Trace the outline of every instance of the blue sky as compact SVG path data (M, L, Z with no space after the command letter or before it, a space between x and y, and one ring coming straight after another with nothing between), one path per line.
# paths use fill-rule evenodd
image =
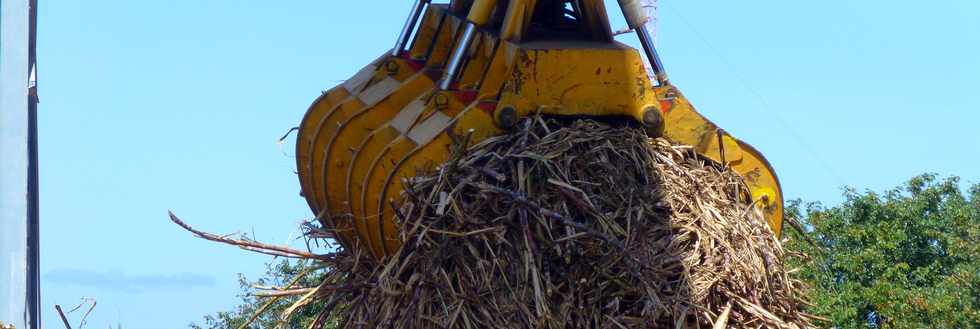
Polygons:
M43 307L47 327L59 325L52 305L74 306L83 296L97 298L98 305L88 324L95 327L176 328L236 305L237 272L255 278L271 258L195 239L167 221L168 208L196 227L217 233L247 232L268 243L297 243L297 223L310 216L293 173L292 139L281 150L276 139L298 123L311 100L390 48L410 5L408 1L289 1L61 1L41 1L39 38ZM968 183L980 183L980 135L975 127L980 121L980 2L946 0L900 4L893 1L667 1L660 10L659 49L672 80L707 117L764 152L776 168L788 197L836 204L843 185L876 190L889 188L920 172L960 176ZM630 34L622 40L635 45Z

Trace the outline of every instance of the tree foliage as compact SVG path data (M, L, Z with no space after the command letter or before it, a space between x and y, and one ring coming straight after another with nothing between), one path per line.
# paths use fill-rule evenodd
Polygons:
M973 186L965 196L956 177L939 181L935 175L923 175L914 178L901 187L880 194L849 189L845 191L843 205L827 208L814 204L803 206L798 200L789 207L788 215L799 220L807 232L808 240L798 232L791 232L787 248L808 255L796 260L804 280L812 284L810 299L815 305L811 312L830 318L829 326L837 328L980 328L980 221L980 185Z
M272 299L267 297L258 297L254 294L260 289L256 287L284 287L305 271L309 270L306 275L297 282L293 287L309 287L318 285L320 281L319 271L312 268L309 261L295 261L283 260L279 262L267 264L266 274L261 278L253 281L248 280L244 275L239 275L239 282L243 293L239 295L242 303L231 311L224 311L205 316L203 324L192 323L190 327L194 329L237 329ZM281 321L280 315L299 298L281 298L273 302L252 322L246 327L251 329L264 328L277 328ZM314 304L309 307L304 307L297 310L284 325L285 328L307 328L317 315L318 305Z

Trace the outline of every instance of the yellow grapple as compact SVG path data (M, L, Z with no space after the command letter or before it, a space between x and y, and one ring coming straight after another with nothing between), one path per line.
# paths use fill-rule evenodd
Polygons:
M637 0L618 0L625 18L640 40L643 53L614 40L602 0L474 0L437 4L416 0L395 47L337 87L323 93L310 107L300 125L296 156L302 192L320 222L337 231L340 242L349 248L366 248L377 259L393 253L399 246L394 215L405 179L447 161L454 136L468 135L473 143L505 132L524 116L537 113L558 116L610 116L631 118L643 125L649 134L692 146L701 155L735 169L746 181L755 205L762 210L772 229L779 235L784 211L780 184L771 166L757 150L727 133L702 116L668 80L645 23L648 19ZM643 56L655 74L651 81Z

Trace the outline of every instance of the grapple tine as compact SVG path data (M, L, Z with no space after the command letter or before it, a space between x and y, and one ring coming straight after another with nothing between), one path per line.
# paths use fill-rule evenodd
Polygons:
M473 101L467 104L457 104L464 109L451 117L440 112L419 124L404 136L403 140L414 146L395 161L392 167L387 169L387 173L375 201L378 233L387 254L395 252L398 246L398 239L393 219L396 211L393 207L404 190L404 182L401 178L418 176L422 170L431 170L449 160L454 138L466 138L466 134L474 140L481 140L502 132L493 125L490 113L479 110L479 101ZM388 158L396 158L392 153Z
M312 191L312 182L307 177L309 172L312 168L310 161L314 140L313 135L308 132L316 129L316 125L322 117L327 116L335 109L336 105L344 101L359 90L361 85L356 88L351 88L351 81L368 81L362 77L373 74L377 67L373 64L365 67L343 84L335 87L325 92L313 102L301 122L298 134L296 154L297 158L297 168L304 193L316 193L307 191ZM311 208L316 214L322 209L315 198L307 198Z
M374 162L377 155L385 152L389 144L402 134L406 133L422 115L425 108L425 96L421 96L409 104L389 122L379 128L364 134L361 142L352 152L350 164L347 169L345 180L346 200L350 200L348 204L348 213L363 215L360 200L364 175L364 168L370 168Z
M321 165L322 171L321 177L322 181L321 186L330 191L326 194L328 209L337 214L344 214L352 222L351 227L357 227L357 218L352 217L346 189L339 182L346 182L346 177L352 167L355 149L353 147L366 138L376 126L378 122L386 122L397 115L410 101L411 96L419 97L414 93L402 92L393 94L371 107L365 107L345 118L337 117L344 120L331 122L337 126L328 140ZM425 74L418 72L404 82L404 89L411 90L427 90L433 83ZM362 235L361 239L367 239Z
M358 229L359 221L351 218L347 189L339 182L344 182L350 160L353 156L350 152L353 145L359 143L364 135L392 118L411 101L429 92L435 82L427 68L440 65L449 52L456 25L442 11L429 9L422 19L423 23L410 50L395 57L388 53L376 60L340 85L323 94L311 106L300 125L300 136L297 140L297 168L303 192L311 208L323 224L337 231L342 243L349 246L354 244L367 245L371 239L362 233L364 229ZM425 58L428 62L420 62L411 58Z
M395 174L411 158L422 167L412 165L409 169L414 172L425 167L430 168L448 157L448 146L450 142L445 135L445 130L449 128L453 118L439 111L435 111L406 134L395 140L381 157L376 160L372 169L372 174L365 182L362 197L362 201L368 218L376 222L371 233L376 234L374 238L380 241L382 246L382 251L386 254L393 252L396 245L389 240L396 240L391 225L384 225L390 221L392 212L385 213L384 208L391 208L387 198L387 192ZM415 157L420 150L427 147L446 151L437 153L443 158L430 159ZM394 195L401 192L402 180L396 180L397 191Z
M348 231L349 227L339 222L335 221L325 204L318 199L318 193L321 189L316 188L313 171L313 166L315 135L308 132L319 130L318 125L326 118L332 115L339 105L351 99L367 84L370 77L376 72L379 59L364 68L344 83L326 92L313 102L303 119L298 133L296 154L297 160L297 173L300 178L301 188L311 209L317 216L317 220L323 224L328 225L338 231L338 235L342 242L353 243L353 232Z
M365 108L372 107L399 88L401 82L384 74L377 83L371 84L360 93L352 95L336 106L326 115L321 118L312 133L313 139L312 152L307 165L312 169L312 179L313 197L320 208L329 211L326 200L327 186L323 184L323 170L316 168L321 168L326 155L326 147L330 137L337 131L340 122Z

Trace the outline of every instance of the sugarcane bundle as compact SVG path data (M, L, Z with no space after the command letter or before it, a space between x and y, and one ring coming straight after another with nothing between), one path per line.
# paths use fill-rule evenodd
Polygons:
M673 145L662 139L650 139L639 128L587 120L531 118L523 120L513 132L468 146L467 136L457 136L451 160L419 177L408 179L398 215L402 248L379 263L348 249L335 254L323 283L307 296L323 308L320 318L343 327L444 328L653 328L736 328L749 327L802 328L811 326L801 291L807 287L792 278L784 264L783 248L751 201L741 177L715 163L699 158L689 147Z
M264 244L248 239L235 239L194 229L171 213L171 220L200 237L267 254L316 261L289 284L256 294L272 298L241 326L245 328L280 298L290 298L290 305L280 316L286 322L299 308L314 308L311 327L369 328L808 328L818 318L805 313L804 284L792 277L780 241L763 219L739 175L696 154L691 147L648 138L641 128L630 126L630 121L604 122L532 116L520 122L511 132L470 145L468 136L456 136L450 161L405 181L406 190L396 208L402 246L396 253L377 262L361 248L339 248L328 255ZM306 226L309 240L332 239L335 233L312 223ZM296 287L297 282L312 280L320 285Z

